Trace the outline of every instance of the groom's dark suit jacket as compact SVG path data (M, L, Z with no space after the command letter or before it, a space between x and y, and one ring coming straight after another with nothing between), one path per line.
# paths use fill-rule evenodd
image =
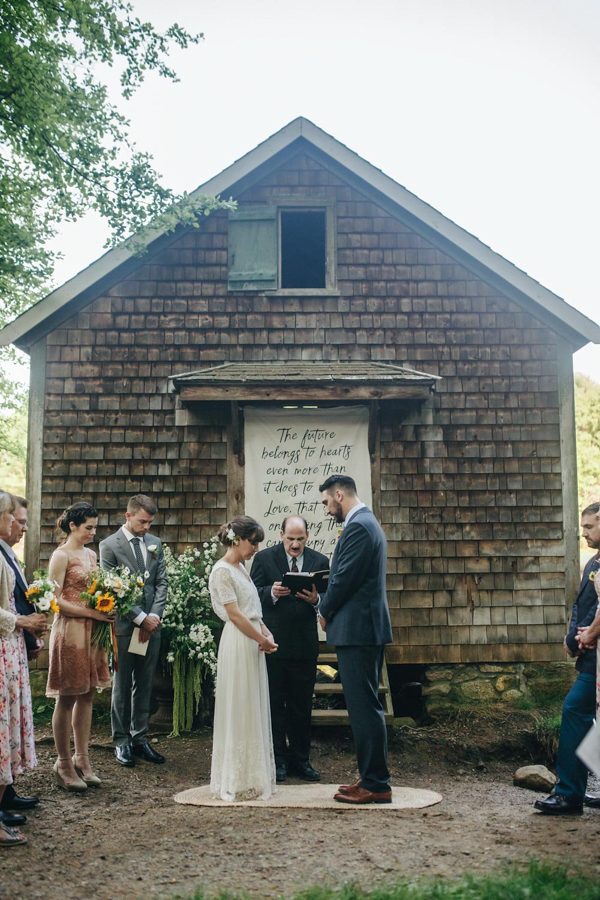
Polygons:
M318 643L317 622L315 610L310 604L292 595L284 596L274 603L271 594L272 584L281 580L284 574L289 571L288 561L283 542L255 554L251 570L251 576L258 590L261 602L264 622L273 634L275 641L280 645L276 655L281 659L316 659L318 652ZM329 559L322 554L306 546L303 557L303 571L311 572L329 569Z
M381 645L391 642L392 638L390 618L386 595L386 540L380 525L370 509L362 507L352 517L337 543L331 562L331 570L327 590L320 603L320 613L327 622L327 641L335 646Z
M28 586L22 574L13 562L13 558L7 553L5 548L0 543L0 550L11 569L15 575L15 588L14 593L16 610L19 615L29 615L35 611L33 606L27 601L25 593ZM24 630L23 632L28 655L37 649L37 641L35 637L31 632Z
M590 580L590 574L594 571L598 573L596 577L600 578L600 560L597 553L585 566L581 582L573 606L569 628L566 638L566 643L572 653L577 654L576 669L581 672L595 674L597 659L596 648L579 653L579 646L576 640L577 628L589 626L595 617L598 603L598 597L595 587L594 582Z

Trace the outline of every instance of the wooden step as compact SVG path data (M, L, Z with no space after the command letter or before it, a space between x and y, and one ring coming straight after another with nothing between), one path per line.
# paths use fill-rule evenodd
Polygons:
M312 714L312 724L315 726L341 726L350 724L347 710L343 709L313 709ZM385 722L390 725L393 721L393 715L385 713Z
M312 714L312 720L313 724L321 724L325 725L330 724L349 724L349 720L347 710L343 709L313 709Z
M314 725L326 725L333 726L350 724L347 709L313 709L311 720ZM385 716L386 723L390 724L393 720L393 708L386 662L384 661L381 675L382 683L378 688ZM333 696L343 696L343 685L338 682L320 682L315 684L314 692L321 697L329 695L333 700ZM332 646L322 645L323 649L318 656L317 664L328 665L337 667L337 654Z
M315 684L314 689L315 694L343 694L343 687L341 683L332 682L330 683L319 683L321 682ZM381 694L389 693L389 687L380 684L378 691Z

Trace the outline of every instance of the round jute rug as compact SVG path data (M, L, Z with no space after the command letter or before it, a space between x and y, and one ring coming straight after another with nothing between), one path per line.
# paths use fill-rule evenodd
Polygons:
M359 805L342 803L333 800L333 796L337 792L338 786L333 784L320 784L278 785L276 792L267 800L254 800L231 802L211 798L209 785L188 789L175 795L174 800L179 804L200 806L229 807L235 806L244 807L252 806L267 808L285 807L296 808L348 810L379 810L420 809L440 803L443 798L439 793L424 789L399 786L392 786L392 803Z

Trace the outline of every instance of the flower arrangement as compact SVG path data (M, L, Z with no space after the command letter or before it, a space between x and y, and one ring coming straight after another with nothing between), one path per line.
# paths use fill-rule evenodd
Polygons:
M173 688L173 725L172 734L176 736L182 731L190 731L201 699L204 681L215 678L216 670L216 654L215 631L221 625L213 614L208 587L208 578L219 553L219 543L216 537L203 543L202 549L189 548L180 554L174 554L168 546L164 548L165 562L169 585L167 599L162 620L162 646L163 666L171 676Z
M55 582L49 578L45 570L39 570L34 573L34 579L30 584L25 594L27 600L34 608L36 612L41 613L58 612L59 608L56 597L56 590L57 586Z
M120 615L127 615L137 604L142 594L144 581L140 575L132 574L126 566L120 566L110 570L96 568L89 574L86 591L80 595L88 607L95 609L107 615L116 612ZM113 657L113 665L118 666L116 643L113 623L94 621L92 633L92 643L100 647Z

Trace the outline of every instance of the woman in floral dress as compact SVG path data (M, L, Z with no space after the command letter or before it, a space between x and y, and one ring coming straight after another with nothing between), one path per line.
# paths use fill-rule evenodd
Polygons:
M6 786L13 783L14 778L37 765L35 747L27 654L23 633L23 628L40 635L46 628L47 620L45 614L35 613L28 616L18 615L15 608L14 593L15 580L13 572L0 553L0 801L4 793ZM12 496L5 492L0 492L0 538L9 539L14 518L13 514L15 506ZM26 843L26 837L19 831L0 823L0 847L10 847Z
M106 652L91 642L93 621L110 622L113 618L87 606L80 596L87 588L88 576L96 566L96 554L86 546L95 538L97 523L97 512L89 503L79 502L67 508L58 519L56 527L68 537L51 556L48 575L57 583L59 612L55 617L52 627L49 650L49 668L46 696L57 698L52 723L54 738L58 757L53 768L55 782L67 791L85 791L88 786L98 787L102 782L91 768L89 757L89 744L92 715L92 703L95 692L110 687L111 681ZM76 755L71 757L70 741L72 728Z

